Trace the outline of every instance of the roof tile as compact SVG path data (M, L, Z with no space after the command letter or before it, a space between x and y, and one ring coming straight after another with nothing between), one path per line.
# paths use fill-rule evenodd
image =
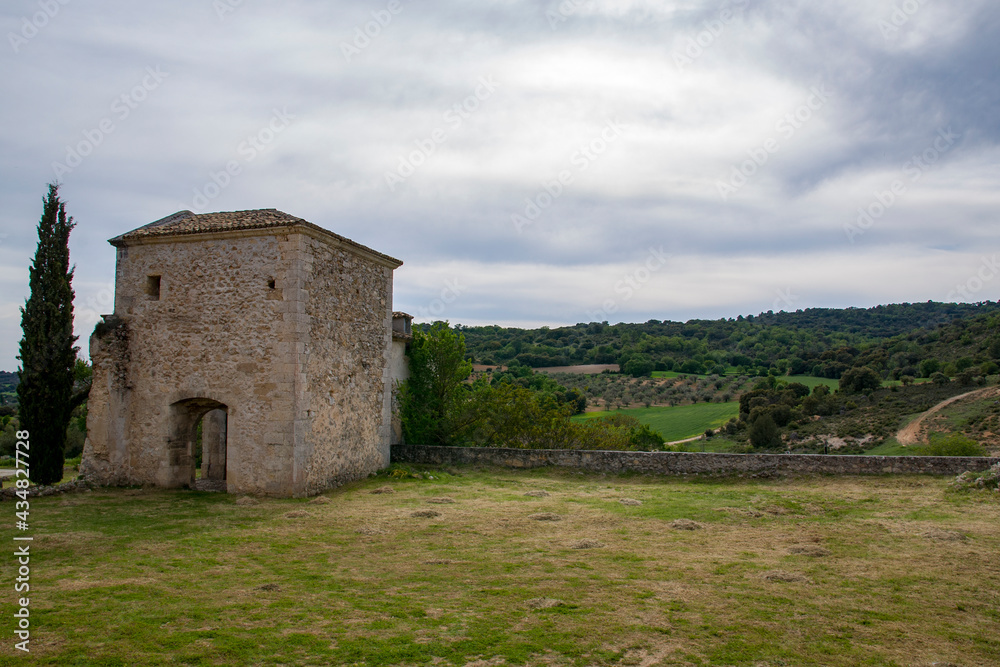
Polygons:
M278 228L298 226L308 227L334 237L350 246L399 264L399 260L388 256L336 234L303 219L272 208L239 211L196 214L187 210L180 211L111 239L108 241L114 246L124 246L153 238L233 231Z

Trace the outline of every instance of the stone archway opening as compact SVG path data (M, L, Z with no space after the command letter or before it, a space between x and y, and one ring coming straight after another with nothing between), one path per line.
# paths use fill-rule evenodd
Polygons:
M168 442L167 486L196 488L202 490L226 491L227 469L227 438L228 406L212 399L204 398L191 398L176 402L170 406L170 434Z

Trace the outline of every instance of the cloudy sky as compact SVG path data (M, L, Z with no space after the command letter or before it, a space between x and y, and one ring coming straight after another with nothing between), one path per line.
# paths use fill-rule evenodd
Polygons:
M70 247L76 268L77 328L83 348L99 314L111 311L115 254L106 239L179 210L200 212L272 207L297 215L406 262L396 273L395 306L425 320L525 326L725 316L817 306L864 306L903 301L976 301L1000 299L996 236L1000 199L1000 5L994 0L667 1L615 0L370 1L178 0L167 4L117 0L8 0L1 9L0 82L0 368L14 370L20 318L46 183L58 179L76 225Z

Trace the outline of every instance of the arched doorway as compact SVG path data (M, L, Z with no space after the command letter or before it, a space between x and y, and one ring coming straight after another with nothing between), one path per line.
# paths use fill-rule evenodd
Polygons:
M192 398L179 401L170 406L170 435L168 441L167 486L198 488L206 490L226 490L227 434L228 406L208 398Z

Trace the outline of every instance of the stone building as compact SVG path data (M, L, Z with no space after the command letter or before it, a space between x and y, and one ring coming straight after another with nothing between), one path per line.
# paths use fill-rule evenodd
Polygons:
M409 345L412 340L412 316L405 312L393 312L392 327L392 345L390 357L390 380L393 387L409 378L409 362L408 357ZM403 440L402 433L402 427L398 412L394 403L393 405L392 432L391 439L393 444L402 444Z
M232 492L288 496L311 495L386 467L393 438L392 385L406 370L399 348L409 330L409 316L399 317L394 335L392 303L393 271L401 262L301 219L273 209L201 214L183 211L109 240L117 250L115 308L95 329L89 344L94 373L89 402L88 431L81 470L89 479L105 484L153 484L166 487L195 486L197 461L201 459L201 486L215 486Z

